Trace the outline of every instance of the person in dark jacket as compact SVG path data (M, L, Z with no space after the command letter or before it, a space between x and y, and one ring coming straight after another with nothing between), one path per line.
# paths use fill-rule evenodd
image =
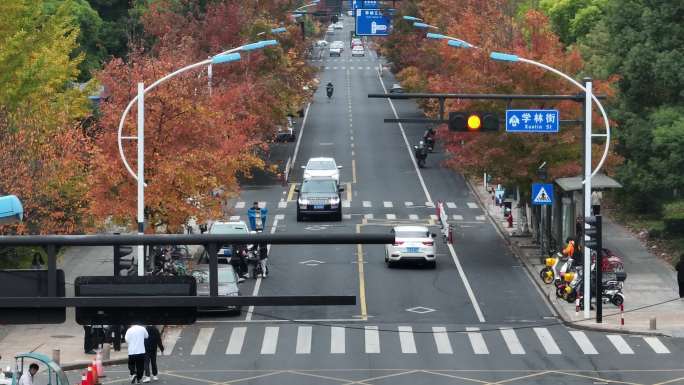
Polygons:
M677 274L677 278L679 290L679 294L680 298L684 298L684 253L682 254L681 254L678 262L676 265Z
M163 354L164 350L161 335L156 326L152 325L145 326L149 336L145 341L145 350L146 352L144 368L145 372L145 376L141 382L150 382L150 379L156 381L158 380L158 371L156 359L157 355L157 347ZM151 374L150 371L150 365L151 367Z

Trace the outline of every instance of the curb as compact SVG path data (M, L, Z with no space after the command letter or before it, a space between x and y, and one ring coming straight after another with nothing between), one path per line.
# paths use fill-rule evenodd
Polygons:
M584 321L576 321L568 319L564 314L565 310L560 307L546 295L546 290L539 280L532 278L536 276L533 268L527 260L520 256L524 253L511 241L510 236L505 229L501 229L501 224L496 220L486 208L486 202L483 202L480 196L469 178L464 178L470 190L475 196L492 223L493 223L513 254L522 264L536 286L541 292L542 298L551 306L563 325L580 330L595 331L635 335L658 336L672 337L672 332L642 331L627 329L616 329L590 325L586 325L579 323Z
M76 361L74 362L66 363L60 366L63 371L71 371L81 369L86 369L93 362L89 361ZM124 358L119 358L107 360L103 360L102 363L103 366L110 366L126 364L128 363L128 357L122 357ZM164 332L167 325L162 325L160 332L161 336Z

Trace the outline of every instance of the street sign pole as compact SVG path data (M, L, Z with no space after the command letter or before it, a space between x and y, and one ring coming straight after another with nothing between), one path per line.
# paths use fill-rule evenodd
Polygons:
M138 234L144 234L144 151L144 83L138 82L138 112L137 145L137 208ZM144 245L140 244L137 248L137 270L138 276L144 276L145 272L145 268Z
M584 217L587 218L591 217L591 183L592 165L591 161L592 121L592 83L591 78L585 78L585 106L584 161ZM585 245L583 252L584 256L584 311L583 315L585 319L589 319L591 315L590 313L591 309L591 250ZM589 226L585 224L585 230ZM600 253L599 249L596 253Z

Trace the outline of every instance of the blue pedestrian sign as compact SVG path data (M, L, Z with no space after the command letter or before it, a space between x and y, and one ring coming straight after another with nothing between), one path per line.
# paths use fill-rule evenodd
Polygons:
M370 8L375 9L379 8L378 5L378 0L350 0L351 5L351 9L366 8Z
M551 205L553 202L553 184L533 183L532 186L532 205Z
M555 133L559 132L559 114L558 110L506 110L506 132L529 133Z
M356 23L355 33L359 36L385 36L389 35L391 28L391 18L380 9L356 9L355 19Z

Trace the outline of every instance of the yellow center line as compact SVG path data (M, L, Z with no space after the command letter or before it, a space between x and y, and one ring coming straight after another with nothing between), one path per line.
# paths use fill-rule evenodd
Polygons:
M359 279L359 293L361 312L361 317L364 321L368 320L367 306L366 302L365 283L364 263L363 256L363 249L361 244L357 244L357 260ZM361 224L356 224L356 232L359 233L361 232Z
M347 185L347 190L346 188L347 194L347 201L350 202L351 202L352 198L352 184L348 182Z
M355 159L352 159L352 183L357 183L356 172L356 166Z
M287 201L293 201L294 192L296 185L296 183L290 183L290 187L289 192L287 197Z

